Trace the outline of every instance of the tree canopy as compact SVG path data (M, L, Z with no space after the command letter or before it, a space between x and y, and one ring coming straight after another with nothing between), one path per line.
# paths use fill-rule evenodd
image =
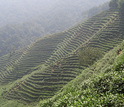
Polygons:
M117 1L119 0L111 0L109 4L110 8L117 8L118 6Z
M123 8L124 6L124 0L111 0L109 4L110 8Z

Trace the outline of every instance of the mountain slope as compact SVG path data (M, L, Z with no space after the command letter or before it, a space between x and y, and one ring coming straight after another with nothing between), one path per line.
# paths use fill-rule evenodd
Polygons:
M46 64L51 64L57 60L63 59L61 58L64 57L64 58L69 56L80 49L83 45L87 45L91 47L96 47L98 48L102 45L102 51L108 51L106 50L112 48L112 45L103 46L104 44L104 42L109 44L111 43L115 44L117 42L122 39L121 32L119 32L120 30L120 24L119 13L116 11L111 10L102 13L96 16L95 16L84 23L73 28L68 31L66 31L55 36L43 39L43 40L37 42L37 43L29 47L32 47L31 49L27 49L27 51L23 53L28 53L23 56L25 57L20 59L28 61L27 64L32 62L34 59L31 61L30 59L34 57L32 56L36 56L36 61L39 57L39 56L35 54L39 54L40 53L41 57L40 59L42 60L42 56L43 57L41 53L42 51L45 55L45 51L43 51L41 50L45 48L45 46L47 46L51 49L49 46L53 46L51 44L47 44L50 38L51 43L55 43L55 49L54 46L52 52L48 52L53 54L52 55L48 55L48 58L45 60ZM35 50L40 51L35 53L30 53L33 51L35 52ZM56 43L51 41L51 40L55 41L56 40L57 44ZM101 19L101 17L105 17L105 19ZM106 41L106 37L107 35L108 39ZM110 43L110 38L113 38L111 41ZM60 41L60 42L58 41L56 39L61 40ZM45 45L38 44L41 43ZM35 47L36 45L38 47L36 48ZM39 47L42 49L36 49L39 48ZM12 72L10 71L12 74L13 70L12 69ZM62 39L60 38L58 37L62 37ZM43 48L41 47L39 46L43 46ZM101 43L102 41L102 44L99 44ZM20 66L21 68L23 67L21 66ZM102 23L100 22L103 21ZM46 39L46 43L45 41ZM114 26L115 25L117 26ZM111 34L111 37L110 36ZM98 43L95 43L96 42ZM93 43L93 46L92 45ZM34 49L33 47L34 46Z
M43 1L33 0L32 1L26 0L25 2L22 0L14 1L9 0L5 1L2 1L0 4L0 11L3 10L4 12L5 13L1 12L2 14L0 24L2 22L4 26L1 24L0 29L0 56L2 56L10 52L13 48L14 50L22 48L28 45L33 42L34 42L35 39L43 37L46 35L56 33L64 30L74 25L77 21L84 20L88 17L87 16L88 12L85 12L85 15L83 11L87 11L93 7L103 3L105 3L100 0L99 0L98 4L92 3L92 5L91 6L91 0L89 0L90 2L86 2L83 0L74 1L74 0L70 2L69 0L62 1L60 0L56 0L52 1L48 0L41 0ZM106 9L110 8L105 6L104 5L104 9ZM99 9L100 7L97 9L102 11L103 9ZM97 10L95 10L93 11L98 13ZM6 10L9 8L10 8L10 10ZM2 19L3 16L4 19ZM83 8L86 7L88 8ZM12 21L14 20L15 22ZM16 13L15 11L16 9ZM17 21L16 19L17 17ZM5 23L4 21L5 19Z
M84 63L84 65L80 65L79 63L78 56L78 52L82 49L87 47L91 47L99 49L103 53L107 52L123 40L123 30L124 26L123 21L123 13L122 15L119 9L112 9L105 11L91 18L85 22L78 25L64 32L54 35L48 37L37 41L37 42L31 45L20 54L22 54L19 58L15 57L15 61L12 63L8 65L3 63L1 67L0 68L1 69L0 76L0 80L3 87L7 85L11 85L9 87L4 90L2 94L4 98L9 99L14 102L13 98L25 104L40 100L41 99L49 98L51 97L66 84L70 81L72 80L81 73L82 69L84 69L89 66L88 65ZM8 60L12 61L13 56ZM5 60L6 56L2 59L0 60ZM14 54L18 54L18 51L17 53Z
M115 106L120 107L124 106L124 63L124 40L120 45L116 47L112 50L107 53L102 59L98 61L94 64L88 68L82 71L82 73L78 76L74 80L70 82L61 89L55 96L48 100L41 101L37 107L64 107L62 106L69 107L73 106L76 107L80 107L84 106L89 107L93 106L94 107L96 106L117 107Z

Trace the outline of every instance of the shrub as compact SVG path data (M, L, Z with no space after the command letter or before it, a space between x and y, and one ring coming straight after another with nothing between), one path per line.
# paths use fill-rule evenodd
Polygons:
M102 56L102 51L101 51L97 48L88 47L83 49L79 52L79 54L78 58L79 58L80 65L91 65Z

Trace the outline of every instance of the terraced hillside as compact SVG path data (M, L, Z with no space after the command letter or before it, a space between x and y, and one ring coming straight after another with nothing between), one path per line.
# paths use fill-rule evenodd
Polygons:
M43 100L41 100L37 107L101 107L123 107L124 105L124 40L120 45L111 50L105 54L103 58L96 62L91 66L88 68L82 71L82 73L73 80L71 81L66 85L53 97L49 99Z
M22 77L23 76L28 73L31 73L32 72L31 68L35 67L40 64L40 65L44 63L44 62L51 54L54 49L55 47L56 49L56 45L63 40L64 36L56 34L56 35L39 40L35 43L30 45L28 48L21 52L16 52L13 54L11 55L10 53L9 55L2 58L1 59L1 66L0 64L1 69L5 69L0 72L1 78L0 82L1 81L3 83L7 83L9 81L15 80ZM21 53L21 55L20 56L17 54ZM14 58L17 56L19 58ZM7 61L8 63L5 62ZM17 71L19 72L14 72ZM13 76L10 76L11 75Z
M79 63L78 54L79 50L83 48L89 47L93 47L101 50L103 53L108 51L114 47L118 44L123 40L123 32L124 24L121 24L123 20L123 14L121 14L119 9L111 9L106 11L105 11L91 18L85 22L78 25L68 30L58 34L52 35L46 38L39 40L33 44L31 45L24 51L19 54L19 52L14 53L14 54L9 56L9 60L7 61L7 56L4 57L0 59L0 64L1 62L0 68L1 72L0 73L0 81L2 85L9 84L10 82L13 83L9 89L4 90L2 94L4 98L11 100L15 99L25 104L41 100L39 99L44 99L52 97L52 96L66 84L80 74L82 69L84 69L89 66L85 64L81 66ZM8 61L5 65L4 60L5 62Z

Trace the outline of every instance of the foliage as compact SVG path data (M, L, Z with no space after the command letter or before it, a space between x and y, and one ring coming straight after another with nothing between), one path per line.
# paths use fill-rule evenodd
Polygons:
M111 0L109 4L110 8L123 8L124 6L124 0Z
M47 100L43 102L41 101L38 106L39 107L46 107L43 105L49 105L50 103L50 107L80 107L84 106L89 107L94 107L98 106L107 107L122 107L124 104L124 71L123 73L124 68L120 70L116 69L118 68L118 64L120 65L119 59L122 63L122 59L120 58L124 57L124 53L121 54L121 56L118 56L117 51L118 49L123 47L123 53L124 51L124 46L119 46L112 50L108 53L100 60L92 66L86 70L82 71L82 74L68 84L64 87L62 93L61 91L52 98ZM94 76L93 74L89 76L88 74L87 77L88 75L87 80L81 77L87 74L85 73L91 73L91 71L94 72ZM124 64L124 59L123 62Z
M102 52L97 48L88 47L83 49L79 52L79 59L80 65L91 65L97 60L100 58L101 58L102 54Z
M118 0L118 4L119 8L122 8L123 10L124 6L124 0Z
M124 68L124 60L123 62L124 56L122 55L120 55L118 60L118 57L114 66L116 71L122 71Z
M119 0L111 0L109 4L110 8L117 8L118 6L117 1Z
M98 75L102 72L107 72L111 71L111 68L113 64L114 60L117 55L117 50L113 52L105 57L98 63L96 63L92 66L86 69L85 68L89 65L79 66L78 56L77 55L78 51L83 47L85 50L87 46L93 49L98 49L102 52L107 52L115 46L122 41L122 35L119 31L123 25L120 25L120 17L119 10L114 10L110 9L99 14L91 18L85 22L78 25L66 31L46 37L37 41L33 44L32 44L24 50L20 51L13 52L9 55L0 58L0 80L3 87L3 83L7 85L10 83L14 83L7 90L3 92L2 96L4 97L6 101L9 99L12 101L17 100L23 104L27 104L37 102L42 99L47 99L55 95L55 100L49 100L49 103L43 103L47 106L58 105L62 105L66 106L69 102L69 106L78 100L75 101L75 97L78 98L81 94L83 89L89 90L88 87L94 87L87 83L92 83L89 78L93 76ZM60 89L70 81L71 81L67 88ZM60 93L58 96L56 93L58 90ZM85 85L83 85L83 81L87 80L86 81ZM62 99L58 100L62 96L60 95L64 96ZM71 98L70 96L76 96ZM81 76L79 74L82 72ZM73 81L74 77L76 79ZM87 98L86 96L86 100L88 100Z

